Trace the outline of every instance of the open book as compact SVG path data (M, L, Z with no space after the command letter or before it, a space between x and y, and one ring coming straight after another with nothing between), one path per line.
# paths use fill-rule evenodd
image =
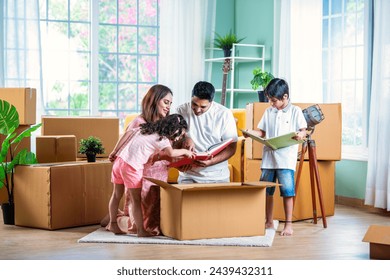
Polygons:
M296 140L292 138L297 135L296 134L295 132L291 132L287 134L281 135L276 137L268 138L263 138L242 129L240 129L243 133L247 135L254 140L259 142L269 147L274 150L294 145L299 144L304 142L304 140Z
M185 165L191 164L196 160L207 160L211 158L219 153L226 148L229 144L233 142L233 138L229 138L229 139L223 141L219 143L215 144L211 146L204 152L197 152L195 158L183 158L177 161L172 162L167 166L172 167L179 167Z

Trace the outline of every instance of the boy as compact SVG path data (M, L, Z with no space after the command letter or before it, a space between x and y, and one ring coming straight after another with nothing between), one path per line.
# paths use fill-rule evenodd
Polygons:
M296 135L293 139L300 140L305 138L307 124L301 109L297 106L291 104L289 97L289 88L287 82L282 79L274 78L268 85L264 91L269 100L271 106L265 112L257 127L260 130L250 131L260 137L267 138L274 137L288 133L292 131L297 131ZM285 236L289 236L293 234L292 223L293 201L295 194L295 190L294 175L296 167L298 154L298 145L291 146L275 150L264 145L261 170L262 170L260 181L265 181L276 182L276 178L280 184L280 193L283 198L283 202L285 215L285 223L284 228L279 235ZM273 195L276 187L267 187L266 210L266 228L273 228Z

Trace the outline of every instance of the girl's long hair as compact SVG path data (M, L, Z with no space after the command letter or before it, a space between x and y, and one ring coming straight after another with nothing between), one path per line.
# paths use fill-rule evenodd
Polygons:
M149 135L155 133L159 134L160 136L159 140L161 140L165 137L170 140L173 140L187 130L188 126L186 121L184 119L180 114L173 114L155 122L145 123L140 125L141 129L141 134Z
M142 111L141 115L147 123L148 122L154 122L161 118L160 117L157 106L160 101L161 100L169 93L173 95L172 91L167 87L158 83L150 88L142 100Z

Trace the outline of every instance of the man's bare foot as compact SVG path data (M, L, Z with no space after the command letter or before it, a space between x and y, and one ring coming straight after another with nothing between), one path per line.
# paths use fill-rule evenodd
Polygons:
M122 231L119 227L117 223L118 222L110 222L108 226L107 225L107 229L115 234L126 234L126 232Z
M108 224L110 220L109 215L108 213L101 221L100 224L102 227L106 227Z
M290 221L286 221L285 224L284 228L281 232L280 235L283 236L289 236L293 235L292 222Z

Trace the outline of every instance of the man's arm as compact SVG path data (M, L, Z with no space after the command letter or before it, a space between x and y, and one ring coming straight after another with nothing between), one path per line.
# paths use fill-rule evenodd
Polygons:
M200 161L195 161L194 164L203 167L211 166L221 162L227 160L235 154L237 146L237 142L233 142L222 151L216 155L212 158L208 160Z

